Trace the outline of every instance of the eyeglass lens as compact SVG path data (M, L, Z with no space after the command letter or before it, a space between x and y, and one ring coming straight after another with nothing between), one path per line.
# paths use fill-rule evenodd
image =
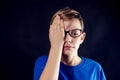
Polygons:
M82 30L80 29L73 29L75 30L65 31L65 37L67 33L72 37L75 38L80 36L82 32Z

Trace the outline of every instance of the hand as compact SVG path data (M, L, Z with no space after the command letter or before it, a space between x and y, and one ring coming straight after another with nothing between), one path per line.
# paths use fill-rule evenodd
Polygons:
M57 15L54 19L53 22L50 26L49 32L49 36L51 47L55 47L53 48L59 47L63 47L64 41L64 35L65 37L64 28L64 24L62 19L59 18L61 17Z

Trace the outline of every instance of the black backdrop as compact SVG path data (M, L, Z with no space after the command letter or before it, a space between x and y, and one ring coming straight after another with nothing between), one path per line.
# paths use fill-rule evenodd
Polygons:
M48 33L49 29L49 23L52 16L56 11L67 6L76 10L80 12L83 17L85 25L85 31L87 35L85 41L79 50L79 55L81 55L95 60L99 62L102 66L104 70L107 80L120 80L120 66L119 59L120 61L119 40L119 21L119 9L118 2L114 0L115 1L99 0L60 0L56 1L50 0L12 0L6 1L8 0L4 0L0 2L0 29L1 35L0 44L1 48L0 53L0 80L32 80L33 78L33 71L36 58L37 58L42 55L48 55L50 46L49 43Z

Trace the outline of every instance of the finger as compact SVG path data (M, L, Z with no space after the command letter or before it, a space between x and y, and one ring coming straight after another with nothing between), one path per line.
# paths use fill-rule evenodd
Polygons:
M59 26L60 23L60 16L57 16L57 21L56 21Z
M59 30L60 24L60 16L57 15L53 24L54 29L55 29Z
M57 24L60 17L57 15L56 16L53 21L53 24Z
M54 26L57 26L57 20L58 16L56 15L54 19L52 24L50 26L50 30L57 28Z
M63 31L64 31L64 23L62 18L60 21L60 30Z

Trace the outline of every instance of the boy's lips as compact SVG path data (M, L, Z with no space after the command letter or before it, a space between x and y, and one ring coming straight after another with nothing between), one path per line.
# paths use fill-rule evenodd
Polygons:
M63 48L68 50L74 47L71 46L63 46L65 47Z

